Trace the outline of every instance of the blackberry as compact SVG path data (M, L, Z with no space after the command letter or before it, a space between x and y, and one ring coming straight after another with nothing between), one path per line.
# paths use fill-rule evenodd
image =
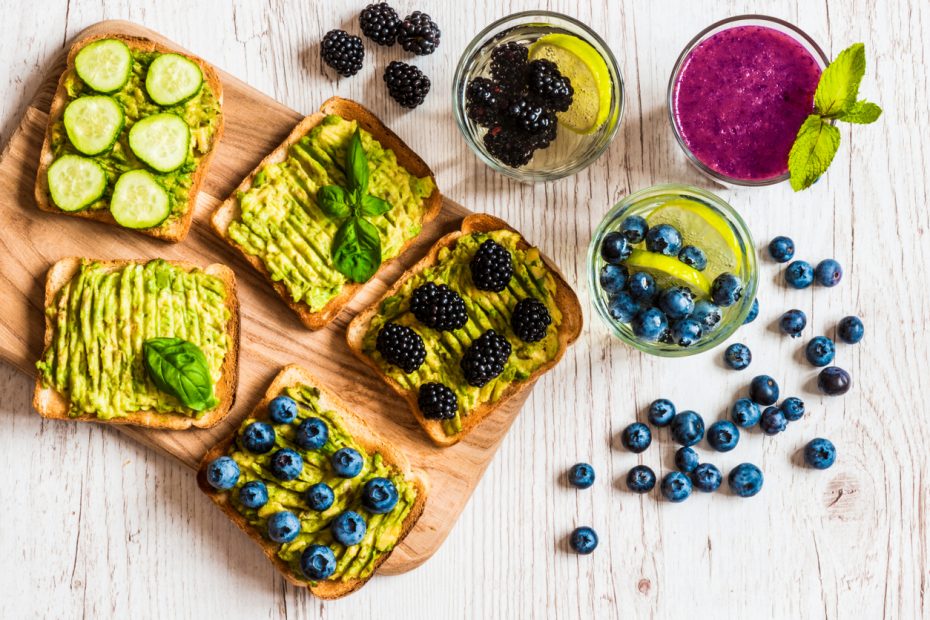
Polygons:
M414 289L410 301L410 310L419 321L429 327L438 331L450 331L461 328L466 324L468 319L464 302L461 296L445 284L438 286L430 281Z
M404 50L419 55L428 55L434 52L439 45L441 32L437 25L430 16L419 11L415 11L409 15L398 25L397 34L397 42L401 44Z
M378 44L384 46L393 46L396 40L397 31L400 20L395 10L384 2L369 4L361 12L359 18L360 27L364 35Z
M487 239L481 245L474 255L470 263L470 270L474 284L480 290L495 292L501 292L507 287L513 275L513 266L511 254L508 250L491 239Z
M570 81L560 73L556 64L548 60L540 59L528 63L526 70L526 81L529 93L537 103L549 111L563 112L569 109L573 99L574 91Z
M523 341L531 343L540 341L545 337L547 329L552 321L549 311L543 303L534 298L524 298L515 305L511 319L511 325L515 334Z
M492 51L490 69L492 78L503 86L523 90L524 72L526 67L528 55L528 47L516 42L511 42L496 47Z
M526 98L519 98L510 105L507 110L507 119L517 127L521 129L525 132L532 135L543 134L556 124L556 119L554 114L545 110L543 107L532 102Z
M466 111L470 119L480 125L489 128L499 123L500 111L504 107L505 101L501 88L486 78L479 77L472 80L466 88Z
M362 67L364 58L364 49L360 37L351 35L342 30L330 30L324 37L321 44L321 59L341 76L348 77L354 76Z
M511 346L507 339L490 328L473 342L462 358L460 364L466 380L468 384L477 387L482 387L502 373L512 350Z
M415 108L422 104L430 89L431 84L429 78L416 67L399 61L392 61L385 70L383 77L391 97L404 108Z
M458 404L456 395L450 388L443 384L439 383L425 383L420 387L418 397L418 404L421 412L425 418L432 419L450 419L454 417L458 408Z
M492 128L484 135L483 140L485 147L490 155L505 165L512 168L518 168L530 162L537 147L538 138L498 126Z
M425 360L426 350L422 339L413 329L390 321L380 331L376 339L376 348L387 362L398 367L408 374L417 370Z

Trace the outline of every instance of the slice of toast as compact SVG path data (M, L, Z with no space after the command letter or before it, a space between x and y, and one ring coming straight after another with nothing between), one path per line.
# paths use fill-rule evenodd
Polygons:
M232 270L222 264L210 264L203 271L222 280L226 287L227 293L225 302L230 314L226 329L230 344L221 368L221 378L214 387L214 395L220 403L197 419L180 412L175 413L146 410L126 412L125 416L102 420L91 414L85 414L73 417L69 415L69 399L53 387L43 385L41 376L37 375L32 406L44 418L119 424L128 424L158 429L183 430L191 427L206 428L214 426L226 416L235 401L239 375L238 358L240 339L240 319L236 280ZM45 309L54 304L59 290L70 281L81 266L82 259L73 257L59 260L50 269L47 275L45 290ZM51 317L45 312L45 332L43 352L51 345L54 334L54 327ZM142 264L149 261L114 260L101 262L108 267L115 268L134 262ZM172 265L190 271L198 267L189 263L178 261L169 261Z
M204 77L204 82L213 92L220 107L217 126L210 151L204 155L193 174L187 209L182 217L170 218L161 225L152 228L136 230L143 234L170 242L181 242L187 235L191 225L197 198L202 182L223 132L223 87L218 75L213 67L201 59L145 38L118 34L96 34L75 42L70 49L65 70L60 77L56 91L51 103L44 141L41 149L35 187L35 196L39 210L99 221L118 226L108 209L85 209L73 212L65 212L52 203L48 188L47 170L55 159L51 146L53 124L61 118L69 101L65 85L66 76L74 70L74 58L84 46L101 39L119 39L135 50L174 53L185 56L199 65Z
M394 548L399 545L413 528L424 511L428 490L425 475L412 470L404 454L378 437L361 418L350 412L349 408L333 393L327 389L308 371L298 365L288 365L279 372L252 413L252 418L265 419L268 405L273 398L281 394L285 388L297 385L306 385L319 388L321 405L337 412L341 421L354 440L370 454L380 453L384 461L401 471L406 479L416 486L417 498L402 525L401 533ZM238 431L238 426L232 433L210 449L203 458L198 469L197 480L202 491L244 532L259 545L262 551L290 583L299 586L306 586L313 595L323 599L333 599L345 596L361 588L391 554L393 549L379 558L368 577L344 581L324 580L313 585L277 555L277 545L268 540L237 511L229 499L230 491L218 491L207 483L206 472L208 464L214 459L228 453Z
M237 194L251 188L254 178L266 165L279 163L287 157L290 147L321 122L327 115L334 114L348 120L354 120L385 148L394 152L400 165L416 177L432 177L435 185L434 175L426 163L372 113L354 101L333 97L326 101L317 112L300 121L282 144L264 158L227 199L217 208L212 217L212 225L216 233L241 254L249 264L265 276L285 303L297 313L302 323L311 330L318 330L331 322L361 289L365 283L346 282L341 291L322 308L314 313L306 303L294 301L284 284L274 281L260 258L248 253L228 236L228 230L231 223L242 217ZM437 216L442 206L442 196L437 187L427 199L422 223L426 224ZM416 236L406 242L395 258L400 257L417 238ZM392 259L383 262L378 272L390 263Z
M358 314L348 326L346 336L348 344L353 353L370 366L393 390L407 401L411 411L431 439L441 447L456 444L483 420L510 399L531 388L537 378L554 366L561 358L566 348L576 340L580 333L583 323L582 312L577 296L551 261L542 257L556 281L555 302L562 314L562 321L558 328L559 347L555 356L536 370L526 380L512 382L497 401L480 404L462 419L462 431L453 436L446 435L440 421L427 419L421 414L417 400L417 392L403 387L387 374L371 357L364 353L362 345L373 317L377 315L384 300L396 294L409 278L436 264L441 249L454 246L459 237L474 232L488 232L505 229L520 234L501 220L488 214L474 214L463 219L461 230L449 234L439 239L425 256L401 276L394 285L369 307ZM532 246L520 235L519 248L527 250Z

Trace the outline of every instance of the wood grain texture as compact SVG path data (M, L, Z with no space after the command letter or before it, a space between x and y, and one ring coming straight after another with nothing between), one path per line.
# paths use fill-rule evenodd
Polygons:
M353 79L335 80L320 68L317 41L332 27L357 31L356 15L368 0L302 2L202 1L36 3L6 0L0 29L1 139L8 139L53 57L81 28L105 18L125 18L144 24L305 115L333 94L361 100L394 129L435 169L439 186L455 201L505 218L552 257L580 293L588 321L580 339L554 371L540 380L447 541L427 564L402 576L374 579L356 596L326 604L287 584L196 489L189 469L106 428L43 421L30 410L31 381L11 368L0 366L0 466L8 474L0 488L3 524L0 530L0 617L86 617L450 618L543 617L580 618L930 618L930 425L922 397L930 392L930 329L925 312L930 303L929 125L930 8L923 0L804 2L797 0L664 0L660 2L482 0L466 3L423 0L392 1L402 15L419 8L433 15L444 31L437 53L412 60L399 50L366 46L366 67ZM751 369L738 373L722 368L718 352L683 360L651 359L611 339L590 312L583 256L594 226L611 205L631 191L669 180L707 187L733 204L747 220L761 249L774 234L789 234L808 261L835 256L847 271L838 288L790 291L781 285L781 267L762 259L761 318L732 337L753 348ZM833 55L854 41L864 41L870 63L862 94L883 104L886 114L875 126L841 129L843 144L828 176L805 194L793 194L787 186L731 190L711 187L686 161L667 126L665 96L669 71L682 47L701 28L722 17L750 12L767 13L797 23ZM570 14L594 26L616 53L628 88L625 121L607 154L580 175L547 185L522 185L493 174L471 154L453 124L448 95L455 63L470 38L492 19L541 6ZM744 389L752 373L775 375L786 393L803 396L811 413L777 438L745 433L737 449L723 456L700 452L726 472L735 462L754 461L766 472L765 489L751 501L716 493L675 505L623 491L623 476L637 462L668 472L674 450L663 431L645 454L633 456L615 445L616 436L655 397L666 396L715 420ZM780 337L772 327L782 311L796 306L809 314L807 337L826 332L845 314L860 313L869 331L860 346L839 345L837 363L853 373L855 386L844 398L822 398L811 388L816 372L802 360L803 342ZM408 113L391 102L381 82L380 70L393 58L412 62L430 74L434 87L423 107ZM799 465L796 451L813 436L830 437L841 453L833 469L816 473ZM592 524L601 536L600 548L588 558L567 553L564 539L575 525ZM599 481L581 493L564 485L563 472L579 459L594 464Z

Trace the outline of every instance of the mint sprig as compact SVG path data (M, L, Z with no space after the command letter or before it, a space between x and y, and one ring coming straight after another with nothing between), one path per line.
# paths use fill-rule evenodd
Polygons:
M796 191L808 188L825 173L839 148L840 132L831 122L838 121L860 124L867 124L877 121L883 110L876 104L858 99L858 92L866 67L864 43L856 43L845 50L823 71L814 96L814 112L808 116L800 128L790 151L788 161L791 187Z

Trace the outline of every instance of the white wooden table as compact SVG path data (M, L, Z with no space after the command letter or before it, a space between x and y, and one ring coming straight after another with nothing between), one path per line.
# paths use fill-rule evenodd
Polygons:
M590 23L613 47L628 87L623 128L604 157L578 176L547 185L519 185L493 173L471 155L453 123L449 95L454 65L471 36L491 20L538 4L516 0L455 2L394 0L400 14L425 9L443 28L437 53L414 60L434 81L425 106L404 112L387 97L379 72L404 52L366 44L366 65L360 76L335 82L323 75L317 53L322 33L339 26L358 33L356 18L366 0L301 2L47 2L4 0L0 4L0 136L5 143L54 54L80 29L104 18L125 18L151 27L297 110L310 112L332 94L358 99L373 109L431 164L445 193L474 210L487 210L510 221L559 263L584 300L587 324L582 337L555 371L540 381L445 546L424 566L403 576L375 578L364 590L342 601L324 603L285 583L255 547L200 494L190 471L104 427L43 421L30 409L32 381L0 363L0 617L243 617L579 617L930 618L930 421L922 396L929 394L930 214L928 207L930 6L923 0L832 2L617 1L540 3ZM852 42L865 41L869 66L862 93L886 109L878 125L843 130L843 144L829 175L808 192L794 195L786 185L766 189L716 190L747 218L760 249L777 233L794 237L801 259L838 258L847 276L837 289L786 290L778 266L763 260L759 319L733 336L754 350L751 369L738 373L723 368L720 351L684 360L651 359L611 339L590 308L583 261L592 230L605 211L626 193L660 182L708 183L687 164L670 131L664 101L669 72L681 48L701 28L722 17L754 11L789 19L811 34L832 56ZM785 395L797 394L807 402L809 416L775 439L750 432L729 455L703 454L725 472L739 461L753 461L766 472L763 493L748 501L720 492L676 505L626 492L622 481L630 466L643 461L661 474L671 468L673 449L664 431L643 456L622 451L615 437L652 399L663 396L714 421L744 389L751 375L764 372L777 377ZM844 398L822 398L812 386L817 372L803 361L802 344L848 313L864 317L867 338L858 346L838 345L837 363L852 373L855 387ZM803 468L797 450L815 436L829 436L839 448L839 462L825 473ZM602 542L592 557L567 552L566 535L581 523L596 527ZM790 307L803 308L810 320L803 341L781 337L772 324ZM599 477L593 489L578 492L564 485L564 472L579 459L593 463Z

